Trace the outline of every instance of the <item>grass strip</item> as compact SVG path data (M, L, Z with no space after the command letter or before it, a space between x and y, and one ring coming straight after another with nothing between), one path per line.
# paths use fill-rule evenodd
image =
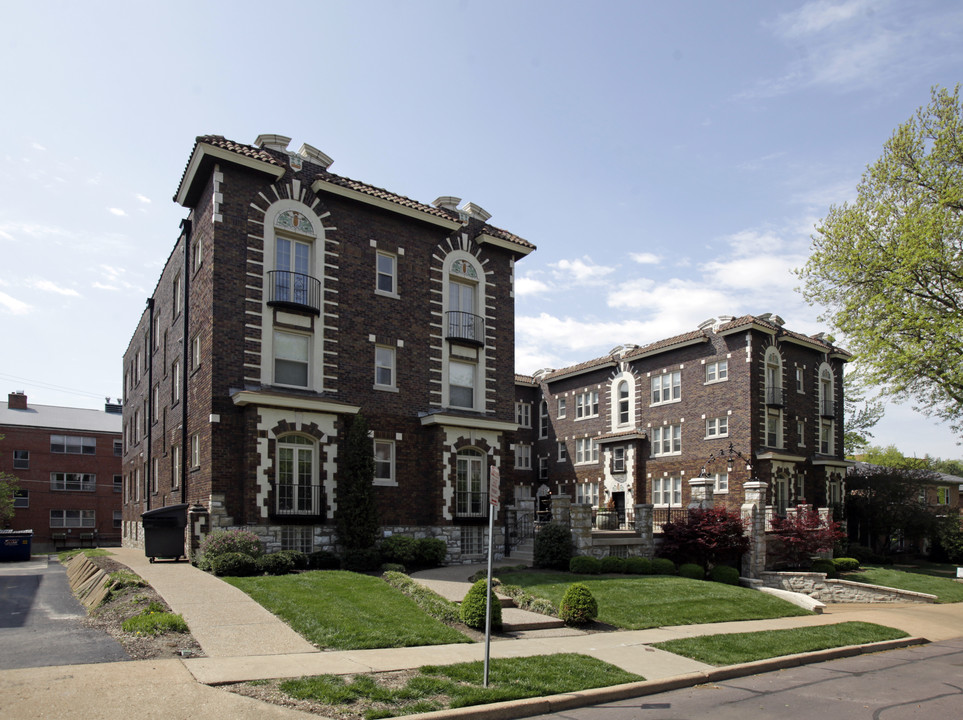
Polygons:
M558 608L567 588L574 582L584 583L598 602L600 622L627 629L643 629L657 627L808 615L812 613L776 597L742 587L670 576L643 576L605 577L569 573L531 571L502 573L502 581L523 588L527 593L546 598Z
M178 632L183 633L188 632L188 626L181 615L167 612L160 603L151 602L146 609L139 614L129 618L122 623L122 629L126 632L139 635L156 635L168 632Z
M358 705L367 719L381 718L556 694L639 681L643 678L591 657L577 654L559 654L519 658L494 659L490 661L489 687L483 687L483 662L474 662L443 666L424 666L401 687L390 687L380 684L372 676L360 675L349 681L342 677L329 675L300 678L281 682L278 686L281 691L292 697L332 706Z
M859 571L841 574L839 578L852 581L936 595L938 603L950 603L963 602L963 583L959 583L952 579L934 576L924 572L903 571L881 566L868 566Z
M444 598L435 592L411 579L407 574L401 572L389 571L382 575L383 580L415 601L420 608L434 618L445 623L455 623L460 622L460 614L459 605Z
M251 577L226 577L222 579L242 590L308 640L321 648L354 649L416 646L471 642L466 636L425 613L415 601L376 577L345 571L313 571L291 575Z
M58 560L62 565L77 555L82 553L87 557L109 556L113 554L108 551L100 548L78 549L63 551L57 553Z
M653 644L654 647L704 663L717 666L731 665L794 654L883 641L907 637L906 632L875 624L855 621L822 626L704 636L678 639Z

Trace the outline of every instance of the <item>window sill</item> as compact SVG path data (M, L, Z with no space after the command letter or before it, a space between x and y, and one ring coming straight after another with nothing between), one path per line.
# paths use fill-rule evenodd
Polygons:
M398 487L398 482L395 480L382 480L374 479L371 484L376 487Z
M600 416L597 412L596 414L592 415L586 415L579 417L573 418L576 422L584 420L596 419Z
M373 389L377 391L391 392L398 393L399 389L394 386L385 386L375 384L377 385L373 385Z
M728 438L730 434L726 433L725 434L707 435L704 438L704 440L711 440Z
M650 458L655 459L669 457L676 457L681 456L682 452L678 451L674 452L650 455Z
M728 382L728 378L729 377L715 380L708 380L703 383L705 385L712 385L721 383Z
M657 407L665 405L669 405L679 403L683 400L680 398L663 401L652 403L650 403L649 407Z
M401 300L400 295L394 292L389 292L381 290L375 289L374 293L377 296Z

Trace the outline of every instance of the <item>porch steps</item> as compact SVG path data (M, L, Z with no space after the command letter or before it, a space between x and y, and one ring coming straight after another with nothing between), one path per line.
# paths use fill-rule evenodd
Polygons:
M530 538L521 543L511 551L510 557L505 559L505 563L522 564L531 565L534 560L534 539Z

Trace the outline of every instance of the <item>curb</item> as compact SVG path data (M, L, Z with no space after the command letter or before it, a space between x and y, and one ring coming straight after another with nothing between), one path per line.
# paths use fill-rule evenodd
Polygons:
M930 641L920 636L868 644L835 648L768 659L651 681L644 681L562 694L431 712L406 716L415 720L509 720L559 712L585 706L646 696L699 685L832 660L926 644Z

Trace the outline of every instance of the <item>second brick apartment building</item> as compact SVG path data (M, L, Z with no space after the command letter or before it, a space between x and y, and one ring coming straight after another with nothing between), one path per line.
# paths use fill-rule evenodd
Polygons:
M190 211L124 356L124 543L142 545L142 512L181 503L191 506L191 532L195 537L219 526L255 528L271 549L333 549L340 463L347 423L360 411L371 428L379 516L387 531L445 537L451 562L475 560L484 552L489 508L488 467L511 469L514 423L514 264L535 249L530 242L489 224L489 214L476 205L445 195L429 205L329 172L330 158L311 146L288 150L289 137L262 135L250 146L214 136L198 137L174 199Z
M575 502L616 510L623 525L635 504L653 503L656 520L690 503L689 482L704 470L713 480L715 502L736 509L744 502L743 483L751 478L768 482L768 504L779 514L792 505L840 506L847 466L843 453L843 365L851 356L822 334L810 336L788 330L777 315L712 318L693 331L644 346L622 345L608 355L563 369L549 369L516 378L516 417L521 427L515 447L517 481L544 504L548 496L564 492Z

